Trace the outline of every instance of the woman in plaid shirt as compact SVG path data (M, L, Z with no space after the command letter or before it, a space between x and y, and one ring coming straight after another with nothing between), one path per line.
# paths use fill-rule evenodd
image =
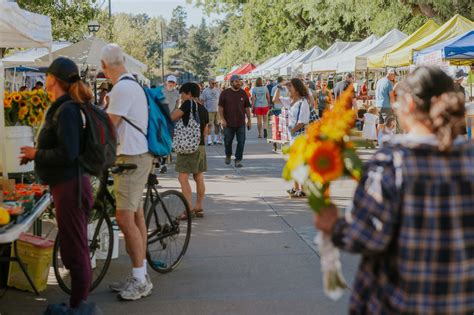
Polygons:
M464 130L464 96L457 91L451 78L437 68L420 67L399 84L397 110L400 122L408 133L395 139L391 144L376 153L369 163L355 193L351 215L347 219L339 218L337 210L333 205L315 217L315 226L325 233L331 234L334 244L345 251L363 254L356 278L350 304L349 314L474 314L474 148L460 136Z

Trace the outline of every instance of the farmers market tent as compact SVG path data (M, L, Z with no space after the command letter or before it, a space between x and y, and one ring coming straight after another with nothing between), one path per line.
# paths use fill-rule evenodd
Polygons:
M302 54L304 53L298 50L295 50L290 53L284 58L267 69L266 68L265 73L272 76L276 75L280 75L279 74L281 68L286 66L292 62Z
M287 53L283 53L275 57L271 58L259 66L249 73L249 76L255 78L258 76L263 74L264 70L268 69L270 67L277 62L284 58L288 55Z
M474 22L458 14L457 14L431 34L400 50L390 53L385 56L385 66L396 67L407 66L411 64L413 60L413 53L418 50L422 50L429 47L462 34L470 30L474 30Z
M416 64L436 64L445 60L455 65L468 65L474 62L474 30L472 30L453 38L415 53L414 60Z
M44 56L47 56L49 52L47 48L31 48L31 49L20 51L14 54L4 58L1 60L5 67L24 66L34 66L37 59ZM53 42L51 50L53 52L68 46L72 44L69 42Z
M82 40L76 43L53 52L53 57L56 58L61 56L68 57L78 64L79 67L83 70L89 67L93 67L98 70L101 69L101 64L100 59L102 48L107 45L106 41L93 37ZM147 66L141 62L127 54L125 54L126 66L129 71L135 74L142 74L147 70ZM46 55L38 59L37 62L40 66L48 66L50 63Z
M378 37L372 34L371 36L347 49L339 53L326 58L320 58L313 63L312 67L312 71L317 72L335 72L337 69L339 61L349 58L353 58L357 53L359 51L369 46L376 41L377 41Z
M256 66L250 63L247 63L230 72L226 75L225 74L224 80L226 81L230 80L230 79L232 75L244 75L250 72L254 69L256 68Z
M49 17L33 13L23 10L14 2L6 2L6 0L0 0L0 48L26 48L41 47L51 49L52 44L51 21ZM1 142L0 163L3 167L3 170L6 170L6 159L5 130L4 111L0 109L0 138ZM4 90L4 70L3 63L0 61L0 104L3 104ZM3 176L6 177L6 172L4 171Z
M356 52L352 54L346 54L338 61L337 70L336 72L340 73L345 72L352 72L366 70L367 68L367 56L384 51L390 47L392 47L403 40L408 36L397 29L393 29L378 40L367 46L362 48Z
M412 34L407 37L407 38L396 45L382 52L368 56L367 60L367 64L369 68L385 68L385 56L392 53L402 50L406 47L410 47L411 45L415 43L419 40L426 37L430 34L437 30L440 27L432 20L430 20Z
M359 43L357 42L345 42L337 41L331 46L323 53L319 55L314 58L308 59L302 66L302 70L303 74L307 74L311 72L312 72L312 68L313 62L326 58L330 58L331 57L339 54L348 49Z
M320 55L324 52L319 46L315 46L303 53L297 58L289 64L280 68L280 75L287 76L291 75L294 73L298 73L302 71L302 65L308 60L317 58Z

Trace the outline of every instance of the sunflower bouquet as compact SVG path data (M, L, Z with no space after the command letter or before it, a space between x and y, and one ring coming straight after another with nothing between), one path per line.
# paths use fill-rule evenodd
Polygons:
M44 90L36 90L32 91L5 93L4 98L5 122L7 126L18 126L16 125L29 126L35 128L39 127L44 118L45 113L51 102L50 96Z
M283 177L288 181L292 180L301 184L307 195L310 206L314 212L318 212L330 205L330 198L329 187L331 182L345 176L360 180L363 165L356 152L354 143L350 139L349 134L355 123L356 114L352 109L352 101L353 87L351 86L335 103L332 109L326 110L322 118L308 126L306 133L298 137L290 147L285 150L287 161L283 171ZM319 245L325 293L331 298L336 300L342 296L344 290L347 286L341 271L341 263L338 249L333 245L329 236L320 232L315 240Z

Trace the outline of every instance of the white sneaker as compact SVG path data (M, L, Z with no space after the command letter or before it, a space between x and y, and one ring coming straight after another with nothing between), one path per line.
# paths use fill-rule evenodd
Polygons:
M131 275L129 275L125 280L114 282L112 282L109 286L110 289L115 292L120 292L124 290L132 280L133 279Z
M152 293L153 285L147 274L145 282L140 283L138 279L134 278L131 279L126 288L119 293L118 295L119 299L131 301L138 300L144 297L148 296Z

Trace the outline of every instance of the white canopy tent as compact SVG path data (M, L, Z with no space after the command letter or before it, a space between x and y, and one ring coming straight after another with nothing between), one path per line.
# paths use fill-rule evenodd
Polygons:
M286 66L291 63L302 54L304 53L298 50L293 50L295 51L290 52L287 56L276 63L264 71L265 73L266 74L272 76L279 75L280 70L281 68Z
M47 48L31 48L31 49L20 51L14 54L4 58L1 60L6 68L8 67L27 66L35 66L35 62L40 58L44 56L47 56L49 52ZM71 45L71 42L53 42L51 50L53 52Z
M20 8L17 3L4 0L0 0L0 48L27 48L42 47L51 50L52 42L51 21L49 17L29 12ZM0 163L2 167L4 177L7 177L6 164L5 126L4 109L0 110L0 138L1 142ZM4 90L4 65L0 60L0 104L3 104ZM51 61L51 53L49 57Z
M323 53L313 58L306 60L307 61L302 64L302 72L303 74L307 74L312 72L312 68L313 62L324 58L328 58L335 55L339 54L344 51L351 48L352 47L357 44L359 43L357 42L345 42L337 41L331 46Z
M382 52L391 47L395 45L406 38L408 36L397 29L393 29L378 40L354 53L355 54L346 55L338 61L337 70L338 73L347 72L352 72L359 71L367 69L367 60L368 56Z
M289 76L294 74L295 73L300 73L302 70L302 65L308 60L317 58L320 54L321 55L324 51L317 45L304 52L297 58L290 63L286 65L283 65L280 69L280 75L285 76Z
M108 44L99 38L91 37L78 42L53 52L53 59L61 56L71 58L83 70L89 67L98 70L102 69L100 60L102 48ZM125 54L126 64L127 69L134 74L141 75L147 70L147 66L141 62L127 54ZM48 66L50 63L46 55L37 59L37 64L41 66Z
M268 60L256 68L251 72L249 73L248 77L256 78L257 77L265 73L264 72L264 71L272 66L279 61L284 58L288 55L287 53L283 53L279 55Z
M378 37L372 34L371 36L347 49L337 54L331 55L333 56L323 58L319 58L312 63L312 68L311 68L313 72L333 72L337 70L338 64L340 61L349 58L353 58L357 53L359 51L369 46L376 41L377 41Z

